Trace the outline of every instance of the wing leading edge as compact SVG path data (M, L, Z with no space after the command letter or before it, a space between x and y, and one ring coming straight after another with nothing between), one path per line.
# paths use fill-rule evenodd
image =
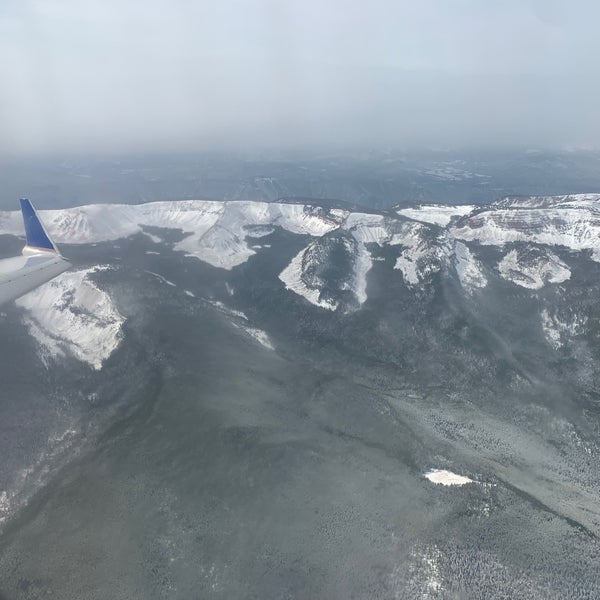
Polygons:
M4 304L21 296L43 284L70 268L71 264L61 256L57 248L46 231L30 201L26 199L21 199L21 208L26 236L26 244L20 256L0 260L0 304Z

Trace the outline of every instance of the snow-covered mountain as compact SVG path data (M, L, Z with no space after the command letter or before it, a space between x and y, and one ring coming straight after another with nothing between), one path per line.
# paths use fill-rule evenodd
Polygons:
M305 243L278 275L284 287L321 309L357 310L368 298L368 277L374 261L391 260L407 288L423 288L439 272L453 270L461 286L470 295L486 287L490 276L502 278L515 285L533 290L567 281L571 275L568 258L558 258L556 247L582 253L600 262L600 194L555 197L507 198L486 207L429 205L381 213L352 212L346 209L297 204L253 202L174 201L134 205L92 205L41 212L48 228L58 243L86 245L117 241L140 233L155 243L157 255L166 247L227 271L245 263L259 252L269 252L271 244L263 242L278 229L301 237ZM104 294L87 279L88 271L69 273L18 302L28 312L28 325L47 352L61 354L68 337L72 336L73 354L97 368L118 344L121 317ZM0 213L0 233L20 235L22 226L19 213ZM482 259L481 246L496 246L502 254L496 260ZM167 235L169 229L181 232L175 242ZM101 330L105 341L96 343Z
M397 249L394 268L400 271L407 285L419 285L445 264L456 263L462 276L461 282L483 288L485 277L468 275L479 271L472 244L504 246L513 242L526 242L537 246L535 264L531 265L531 252L509 250L494 268L500 276L525 287L539 287L543 284L564 281L569 267L547 250L538 248L564 247L576 251L589 251L593 260L600 261L600 195L590 194L558 197L509 198L485 207L432 205L399 210L395 213L365 213L298 204L247 202L178 201L133 205L93 205L43 212L43 217L51 233L60 244L87 244L113 241L141 233L161 243L160 230L175 229L183 232L180 240L169 245L176 250L220 268L231 269L245 262L259 251L265 251L259 241L277 228L307 237L306 245L293 259L280 277L287 287L316 305L332 309L338 305L335 301L321 298L324 282L314 275L331 251L332 239L338 235L340 251L348 254L352 272L341 285L353 293L359 305L367 299L367 277L375 255L373 249L390 247ZM0 233L21 234L21 223L18 213L0 213ZM532 269L538 274L532 278L526 273Z
M181 596L270 597L274 588L292 596L301 588L311 597L330 597L342 572L356 571L357 597L453 597L469 590L479 597L580 597L597 597L600 467L598 392L600 377L600 195L507 199L485 206L420 206L379 212L309 204L191 201L128 205L93 205L41 213L51 232L75 268L7 307L0 320L1 374L5 392L0 401L0 591L23 590L29 596L90 597L89 580L109 598L122 593L111 572L135 573L125 595L135 597L141 582L169 598L177 585ZM0 252L8 255L20 247L21 215L0 212ZM36 493L35 507L4 538L1 530Z
M94 284L90 276L103 268L99 266L65 273L41 287L31 292L17 300L17 305L27 310L25 319L30 332L38 340L42 357L45 362L50 358L64 356L66 351L96 370L100 369L104 360L109 357L118 345L121 337L121 327L124 320L114 305L109 295Z
M574 250L590 250L594 260L600 261L600 194L582 194L569 196L550 197L512 198L504 199L487 207L476 209L456 220L449 228L454 237L468 241L476 241L485 245L501 245L511 242L528 242L553 246L562 246Z

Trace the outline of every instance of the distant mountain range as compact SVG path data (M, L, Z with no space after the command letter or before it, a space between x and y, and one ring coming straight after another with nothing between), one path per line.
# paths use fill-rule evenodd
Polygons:
M41 208L53 208L95 203L135 203L179 199L279 201L285 199L323 203L327 201L343 202L367 208L388 209L396 205L412 205L416 203L472 204L483 205L509 195L584 193L600 189L599 152L594 150L512 150L445 151L368 151L337 153L333 152L221 154L206 152L198 155L130 156L119 157L0 161L0 178L2 185L0 208L10 210L19 197L28 196Z

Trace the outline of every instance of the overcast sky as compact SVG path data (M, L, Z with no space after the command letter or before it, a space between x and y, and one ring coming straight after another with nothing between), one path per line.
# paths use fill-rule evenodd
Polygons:
M0 5L0 153L12 155L45 152L124 152L250 147L362 146L431 147L518 145L541 147L574 144L600 145L599 3L591 1L545 0L216 0L1 0Z

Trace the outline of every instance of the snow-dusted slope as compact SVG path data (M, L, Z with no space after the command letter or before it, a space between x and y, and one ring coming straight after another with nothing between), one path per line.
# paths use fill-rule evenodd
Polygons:
M197 200L160 202L137 205L91 205L59 210L41 211L44 222L57 243L93 243L120 239L143 231L144 226L179 229L188 234L175 248L218 267L229 269L246 261L254 252L245 241L246 236L262 226L279 226L293 233L320 236L342 225L342 217L324 209L301 205L255 202L218 202ZM20 213L3 213L0 219L0 233L23 234Z
M413 227L425 227L418 224L391 220L382 215L362 213L348 213L337 211L336 216L342 220L339 229L341 235L339 244L352 263L351 275L341 284L340 291L351 291L360 306L367 300L367 278L373 264L371 248L402 244L407 246L406 253L409 258L414 255L415 262L423 254L427 254L426 243L414 252ZM327 240L317 239L297 254L279 276L288 289L302 296L315 305L334 311L339 303L323 294L323 288L327 282L316 276L317 266L327 260L328 253Z
M190 230L194 232L177 244L175 248L215 266L228 269L243 263L256 252L245 241L249 232L255 236L260 227L275 225L293 233L315 236L320 236L340 226L340 220L323 209L317 209L301 205L273 204L254 202L228 202L220 203L222 207L217 219L207 228L196 229L193 224L182 227L184 231ZM195 207L199 212L210 211L210 203L197 202ZM171 226L163 223L163 227Z
M355 254L353 291L359 303L363 304L367 298L367 276L372 266L372 260L371 255L367 248L367 244L374 244L382 246L391 239L391 234L385 219L382 215L377 215L361 213L350 213L346 218L342 227L350 233L356 242L356 250Z
M400 215L416 220L444 227L448 225L454 217L458 217L466 215L472 212L476 207L473 205L447 206L441 205L423 205L418 207L399 209L396 212Z
M531 289L540 289L547 283L562 283L570 278L571 273L567 265L549 250L527 246L522 248L512 250L499 262L498 269L501 276L517 285Z
M314 305L334 311L337 307L337 303L323 297L321 290L322 282L319 280L307 281L307 272L315 261L318 247L315 243L311 243L310 245L302 250L295 256L287 267L280 273L279 278L284 284L286 288L305 298Z
M389 243L393 246L403 246L404 248L396 261L394 268L400 270L407 285L412 286L419 285L434 273L439 271L441 266L440 260L443 254L440 250L440 246L432 241L432 233L428 227L420 223L405 222L392 237Z
M241 330L264 347L270 350L274 350L274 345L269 335L263 330L253 327L249 324L249 320L246 314L240 311L228 307L219 301L209 301L210 304L215 307L218 311L227 316L234 327Z
M508 242L527 242L566 247L576 250L591 250L594 260L600 261L600 195L595 194L554 197L537 197L521 199L506 199L490 206L473 212L450 227L450 231L454 237L465 240L476 241L488 245L502 245Z
M88 276L103 267L94 268L64 273L50 282L17 300L17 304L25 309L25 321L31 333L38 342L42 359L54 358L70 354L97 370L101 369L103 363L118 346L121 338L121 329L124 319L113 304L108 294L97 287Z
M342 225L343 229L349 231L358 242L365 244L371 243L381 245L389 240L391 236L389 225L383 215L360 213L349 213L345 218Z
M455 258L455 266L459 280L463 288L469 292L471 292L475 289L487 286L487 278L484 273L481 263L477 260L469 249L464 243L457 241L454 246Z
M587 324L587 316L579 314L571 308L564 314L554 308L546 308L542 310L540 315L542 328L547 341L557 350L564 346L565 342L584 331Z

